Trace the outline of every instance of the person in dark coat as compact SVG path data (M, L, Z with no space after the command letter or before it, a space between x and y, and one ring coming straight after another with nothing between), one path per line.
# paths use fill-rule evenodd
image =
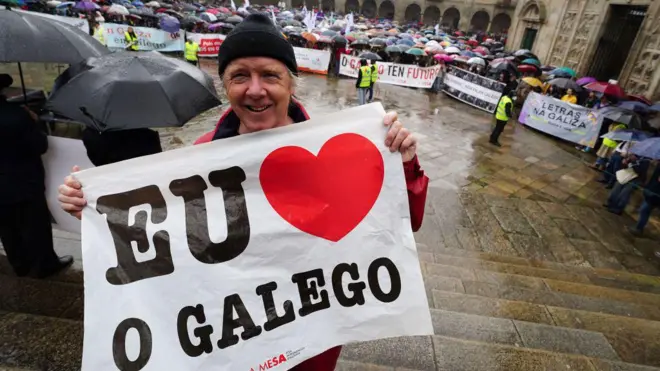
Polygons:
M126 160L158 153L162 152L162 149L158 133L150 129L135 129L106 132L102 133L90 128L86 128L83 132L82 139L87 152L88 157L94 166L101 166Z
M45 174L41 156L47 151L48 143L46 135L31 117L26 108L8 102L2 91L13 84L13 80L9 75L0 74L0 239L12 267L17 276L25 276L31 273L38 278L43 278L54 274L69 266L74 261L71 256L58 257L54 251L51 224L51 217L45 197Z
M656 164L656 168L643 191L643 202L640 208L638 221L635 227L628 227L628 231L635 236L641 236L645 227L649 221L652 211L660 206L660 164Z

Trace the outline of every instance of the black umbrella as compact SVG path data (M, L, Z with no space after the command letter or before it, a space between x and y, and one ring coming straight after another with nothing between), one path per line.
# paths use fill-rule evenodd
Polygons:
M345 45L349 42L348 41L344 36L338 35L336 37L335 35L332 39L335 44L340 44Z
M387 40L382 38L374 38L369 41L369 44L372 46L383 46L383 47L387 45Z
M202 19L195 16L187 16L180 20L180 22L182 27L186 27L200 23L204 23L206 22Z
M96 57L111 53L108 49L89 35L76 28L61 22L33 15L26 12L17 12L8 9L0 9L0 62L17 62L24 99L27 102L27 98L21 62L63 63L71 64L80 62L90 57Z
M575 92L579 92L583 90L581 86L579 86L576 82L571 79L567 78L556 78L549 81L548 84L564 89L571 89Z
M381 61L382 59L378 54L371 52L362 52L358 57L358 58L363 59L365 59L373 61Z
M507 71L511 74L517 74L517 70L515 65L511 62L504 61L502 62L491 63L489 66L489 72L493 73L494 72L498 72L496 73Z
M635 129L642 130L642 121L637 113L629 110L618 107L606 107L597 111L598 115L610 119L615 122L622 123L627 125L628 129Z
M235 16L231 16L226 19L225 22L235 24L237 24L243 21L243 18L239 16L233 15Z
M47 106L55 112L85 124L99 131L106 131L158 127L181 126L197 115L220 104L212 78L200 69L184 61L166 57L156 52L131 53L127 52L117 52L98 58L93 58L71 67L74 71L70 80L53 91L48 102Z

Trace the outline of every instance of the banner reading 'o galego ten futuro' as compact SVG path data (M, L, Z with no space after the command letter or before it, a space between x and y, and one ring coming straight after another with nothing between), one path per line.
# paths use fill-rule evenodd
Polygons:
M396 336L431 335L433 331L412 230L401 154L393 153L383 144L387 129L382 124L385 113L381 105L372 103L307 122L85 170L75 175L83 185L88 202L82 217L82 248L85 285L83 371L169 370L214 371L286 370L336 345Z
M422 88L430 88L439 72L441 66L424 67L420 67L416 65L404 64L398 64L386 62L377 62L378 70L379 71L378 82L383 83L404 86ZM360 58L347 55L341 55L339 74L357 78L360 64Z

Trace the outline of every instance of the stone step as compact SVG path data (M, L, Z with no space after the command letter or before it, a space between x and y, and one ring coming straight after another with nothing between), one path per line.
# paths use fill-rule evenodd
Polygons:
M482 371L567 371L659 371L660 369L651 367L604 359L559 353L543 350L524 348L508 345L461 339L438 335L429 337L412 337L384 339L371 342L344 345L337 371L390 371L401 370Z
M631 318L625 315L618 315L602 313L594 311L553 306L527 300L516 300L446 291L432 290L432 306L437 309L459 313L513 320L514 324L521 322L555 326L567 328L586 330L600 333L605 337L622 361L632 363L660 367L660 321L647 320L638 318ZM535 338L530 336L529 341L538 341L543 338Z
M482 269L429 263L423 262L422 268L428 288L447 289L446 285L451 284L457 287L459 291L465 291L465 286L468 282L487 283L504 288L521 288L539 291L549 291L548 295L569 297L582 296L587 300L596 301L600 300L622 302L645 308L648 316L660 319L660 295L628 290L616 289L594 285L542 278L524 275L503 273ZM457 280L450 280L430 279L435 276L454 278ZM433 287L434 284L440 284L440 287ZM448 291L456 291L455 288ZM533 272L538 275L542 273Z
M483 269L496 272L529 276L564 281L581 283L624 290L643 292L660 295L660 277L646 275L621 271L581 267L568 266L558 263L532 260L521 258L513 257L455 249L437 248L432 251L418 245L420 261L458 267Z
M19 313L5 313L0 315L0 370L55 370L68 371L80 370L81 365L83 330L82 322L56 318Z

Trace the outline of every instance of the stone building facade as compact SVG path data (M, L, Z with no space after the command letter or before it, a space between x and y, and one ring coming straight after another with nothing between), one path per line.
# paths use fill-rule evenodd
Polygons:
M507 49L514 50L522 48L531 49L543 63L555 66L567 66L574 69L581 75L595 76L601 80L615 79L631 94L641 94L653 99L660 99L660 70L657 65L660 58L660 0L518 0L508 38Z
M421 21L428 25L434 25L439 22L462 30L477 30L501 32L509 29L518 0L292 0L288 0L293 7L301 6L304 1L307 7L315 6L327 10L339 12L346 14L351 12L360 13L370 17L387 18L403 22ZM255 2L270 1L277 4L277 0L256 0Z

